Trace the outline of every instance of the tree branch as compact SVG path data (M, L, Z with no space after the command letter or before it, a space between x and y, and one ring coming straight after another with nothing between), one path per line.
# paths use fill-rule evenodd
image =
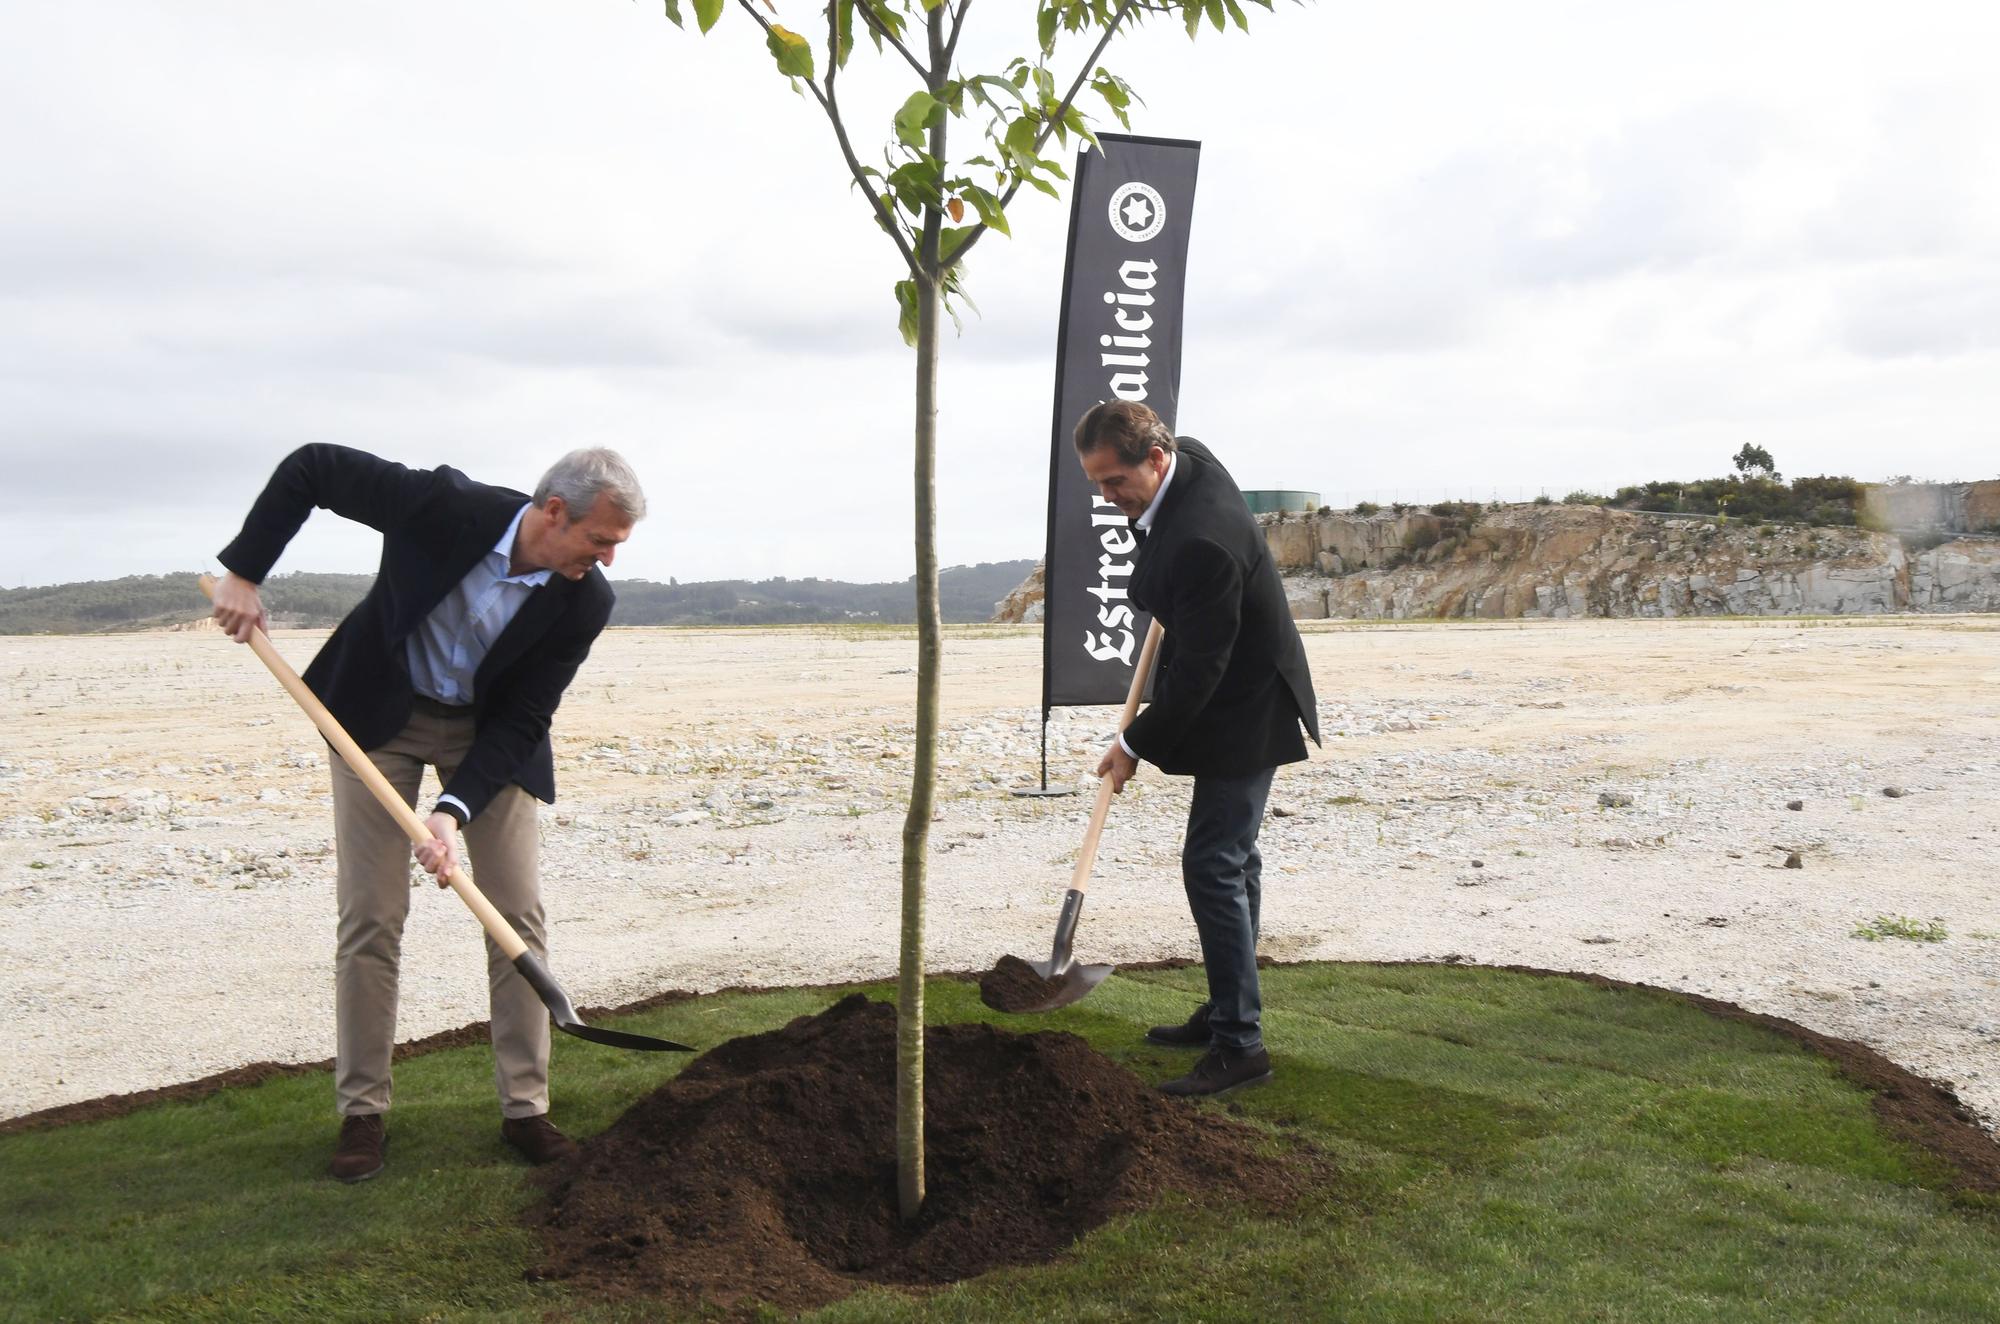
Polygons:
M864 23L898 52L915 72L929 84L930 73L903 44L880 20L873 12L866 0L859 0L854 9L862 15Z
M738 0L739 4L764 31L768 39L774 35L772 23L760 13L750 0ZM828 108L827 98L822 94L820 88L809 79L802 79L805 85L824 110Z
M829 56L824 91L810 79L802 80L822 109L834 131L840 149L854 181L868 199L873 219L888 233L912 274L920 270L915 252L896 225L893 205L886 206L869 182L853 150L840 113L834 87L838 66L837 58L838 34L835 7L829 6ZM772 25L753 5L751 0L738 0L739 4L770 37Z
M1126 0L1107 26L1101 38L1081 68L1055 113L1044 125L1035 142L1035 153L1039 156L1040 150L1058 126L1082 89L1125 17L1139 4L1139 0ZM1000 201L1003 207L1009 202L1022 185L1018 177Z
M961 0L952 19L951 31L947 40L939 73L948 76L951 69L960 35L964 29L965 17L972 0Z
M875 221L893 241L913 276L921 277L920 262L914 249L903 233L892 202L885 203L872 187L853 149L839 110L835 85L838 63L830 58L826 79L826 95L823 104L851 176L867 198ZM829 46L836 49L839 40L837 6L829 4Z
M1135 8L1140 6L1140 0L1126 0L1112 18L1091 54L1084 63L1056 111L1045 123L1034 144L1036 156L1059 125L1126 16ZM955 251L952 257L945 265L946 269L955 267L990 227L982 223ZM1003 211L1019 191L1025 175L1019 175L998 201Z

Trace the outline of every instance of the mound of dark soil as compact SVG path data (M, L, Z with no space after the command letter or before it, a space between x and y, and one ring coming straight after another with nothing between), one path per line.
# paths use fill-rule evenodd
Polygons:
M1062 981L1043 978L1025 959L1006 954L996 962L994 968L981 976L979 985L982 1002L990 1008L1007 1013L1022 1013L1044 1005L1062 989Z
M1068 1032L1015 1035L982 1024L926 1029L927 1200L919 1221L907 1227L897 1218L894 1152L894 1009L856 995L775 1031L723 1043L636 1105L568 1162L538 1174L548 1193L530 1213L547 1251L534 1276L578 1280L612 1295L661 1295L682 1303L741 1307L757 1300L792 1310L826 1303L870 1283L941 1284L1007 1265L1046 1261L1114 1214L1146 1205L1167 1190L1281 1206L1325 1174L1321 1162L1261 1155L1262 1132L1162 1096Z

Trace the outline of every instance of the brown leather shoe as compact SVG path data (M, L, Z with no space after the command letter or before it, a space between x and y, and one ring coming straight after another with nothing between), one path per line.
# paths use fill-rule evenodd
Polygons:
M385 1122L380 1114L350 1115L343 1118L336 1150L330 1165L330 1175L343 1182L351 1184L372 1178L383 1170L386 1145Z
M540 1165L571 1156L578 1152L578 1146L551 1123L544 1114L530 1117L502 1120L501 1135L503 1140L524 1156L531 1164Z

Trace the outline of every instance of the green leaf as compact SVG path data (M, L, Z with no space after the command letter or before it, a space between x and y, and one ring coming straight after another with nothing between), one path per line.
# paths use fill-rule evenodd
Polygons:
M1204 12L1202 0L1189 0L1184 13L1184 17L1187 34L1191 39L1198 35L1201 20Z
M968 185L964 195L973 205L984 224L1004 235L1011 237L1011 233L1004 210L996 196L984 189L974 185Z
M1240 30L1247 33L1249 30L1247 20L1237 0L1225 0L1225 6L1231 18Z
M776 61L780 72L789 77L810 79L814 72L814 58L812 49L805 37L773 23L770 28L767 46ZM721 0L714 0L719 11Z
M1224 6L1223 0L1206 0L1206 12L1215 30L1219 32L1225 30L1227 18Z
M1044 7L1037 15L1039 49L1045 57L1052 53L1060 15L1057 10L1051 7Z
M924 145L924 130L931 116L938 108L938 102L925 91L917 91L912 94L895 115L895 126L898 139L906 145L914 149L921 149Z
M853 48L853 25L855 0L838 0L835 15L837 37L835 63L836 69L845 68Z
M1091 88L1104 100L1114 116L1128 130L1131 126L1128 110L1131 98L1130 89L1118 79L1100 68L1092 79Z
M942 230L940 236L940 260L948 262L965 240L977 231L978 225L947 227Z
M683 19L680 9L680 0L664 0L665 17L678 28L683 27Z
M725 0L693 0L696 19L700 31L705 34L710 31L719 18L724 8Z
M1013 156L1027 156L1031 157L1039 130L1037 121L1029 115L1022 115L1009 123L1002 143Z
M921 153L918 160L907 162L892 172L887 178L887 182L902 203L914 213L925 207L942 208L943 202L939 169L936 161Z
M976 314L979 310L976 304L962 289L962 268L953 267L947 269L944 275L940 302L953 321L956 330L962 334L964 325L955 305L961 301Z
M1011 79L988 75L977 75L967 81L969 87L977 89L989 89L1011 98L1016 102L1026 104L1020 88Z
M915 280L906 280L895 283L895 294L899 307L899 330L907 346L916 347L918 334L918 298Z
M962 301L976 313L979 311L977 304L963 288L964 269L955 267L945 272L943 283L943 294L947 300L955 299Z
M878 50L882 47L881 31L900 39L905 26L904 16L884 0L861 0L874 20L870 27Z

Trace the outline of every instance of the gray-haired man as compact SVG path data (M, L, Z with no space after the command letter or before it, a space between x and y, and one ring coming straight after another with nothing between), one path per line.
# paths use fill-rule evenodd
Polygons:
M546 954L537 868L537 802L554 800L551 715L610 614L614 594L602 574L646 507L630 466L607 449L572 451L545 475L533 496L473 481L454 469L414 470L352 448L309 444L282 461L220 559L230 572L217 587L214 617L240 643L266 621L258 587L314 506L372 526L385 538L377 579L306 669L303 679L413 806L425 766L436 767L443 790L428 821L434 840L414 850L422 866L442 879L455 864L461 828L479 886L538 956ZM372 1177L383 1167L402 930L409 905L407 840L338 756L331 756L338 865L336 1101L343 1120L331 1174L349 1183ZM488 940L491 1029L504 1139L537 1164L572 1152L575 1146L546 1119L549 1021L540 999Z

